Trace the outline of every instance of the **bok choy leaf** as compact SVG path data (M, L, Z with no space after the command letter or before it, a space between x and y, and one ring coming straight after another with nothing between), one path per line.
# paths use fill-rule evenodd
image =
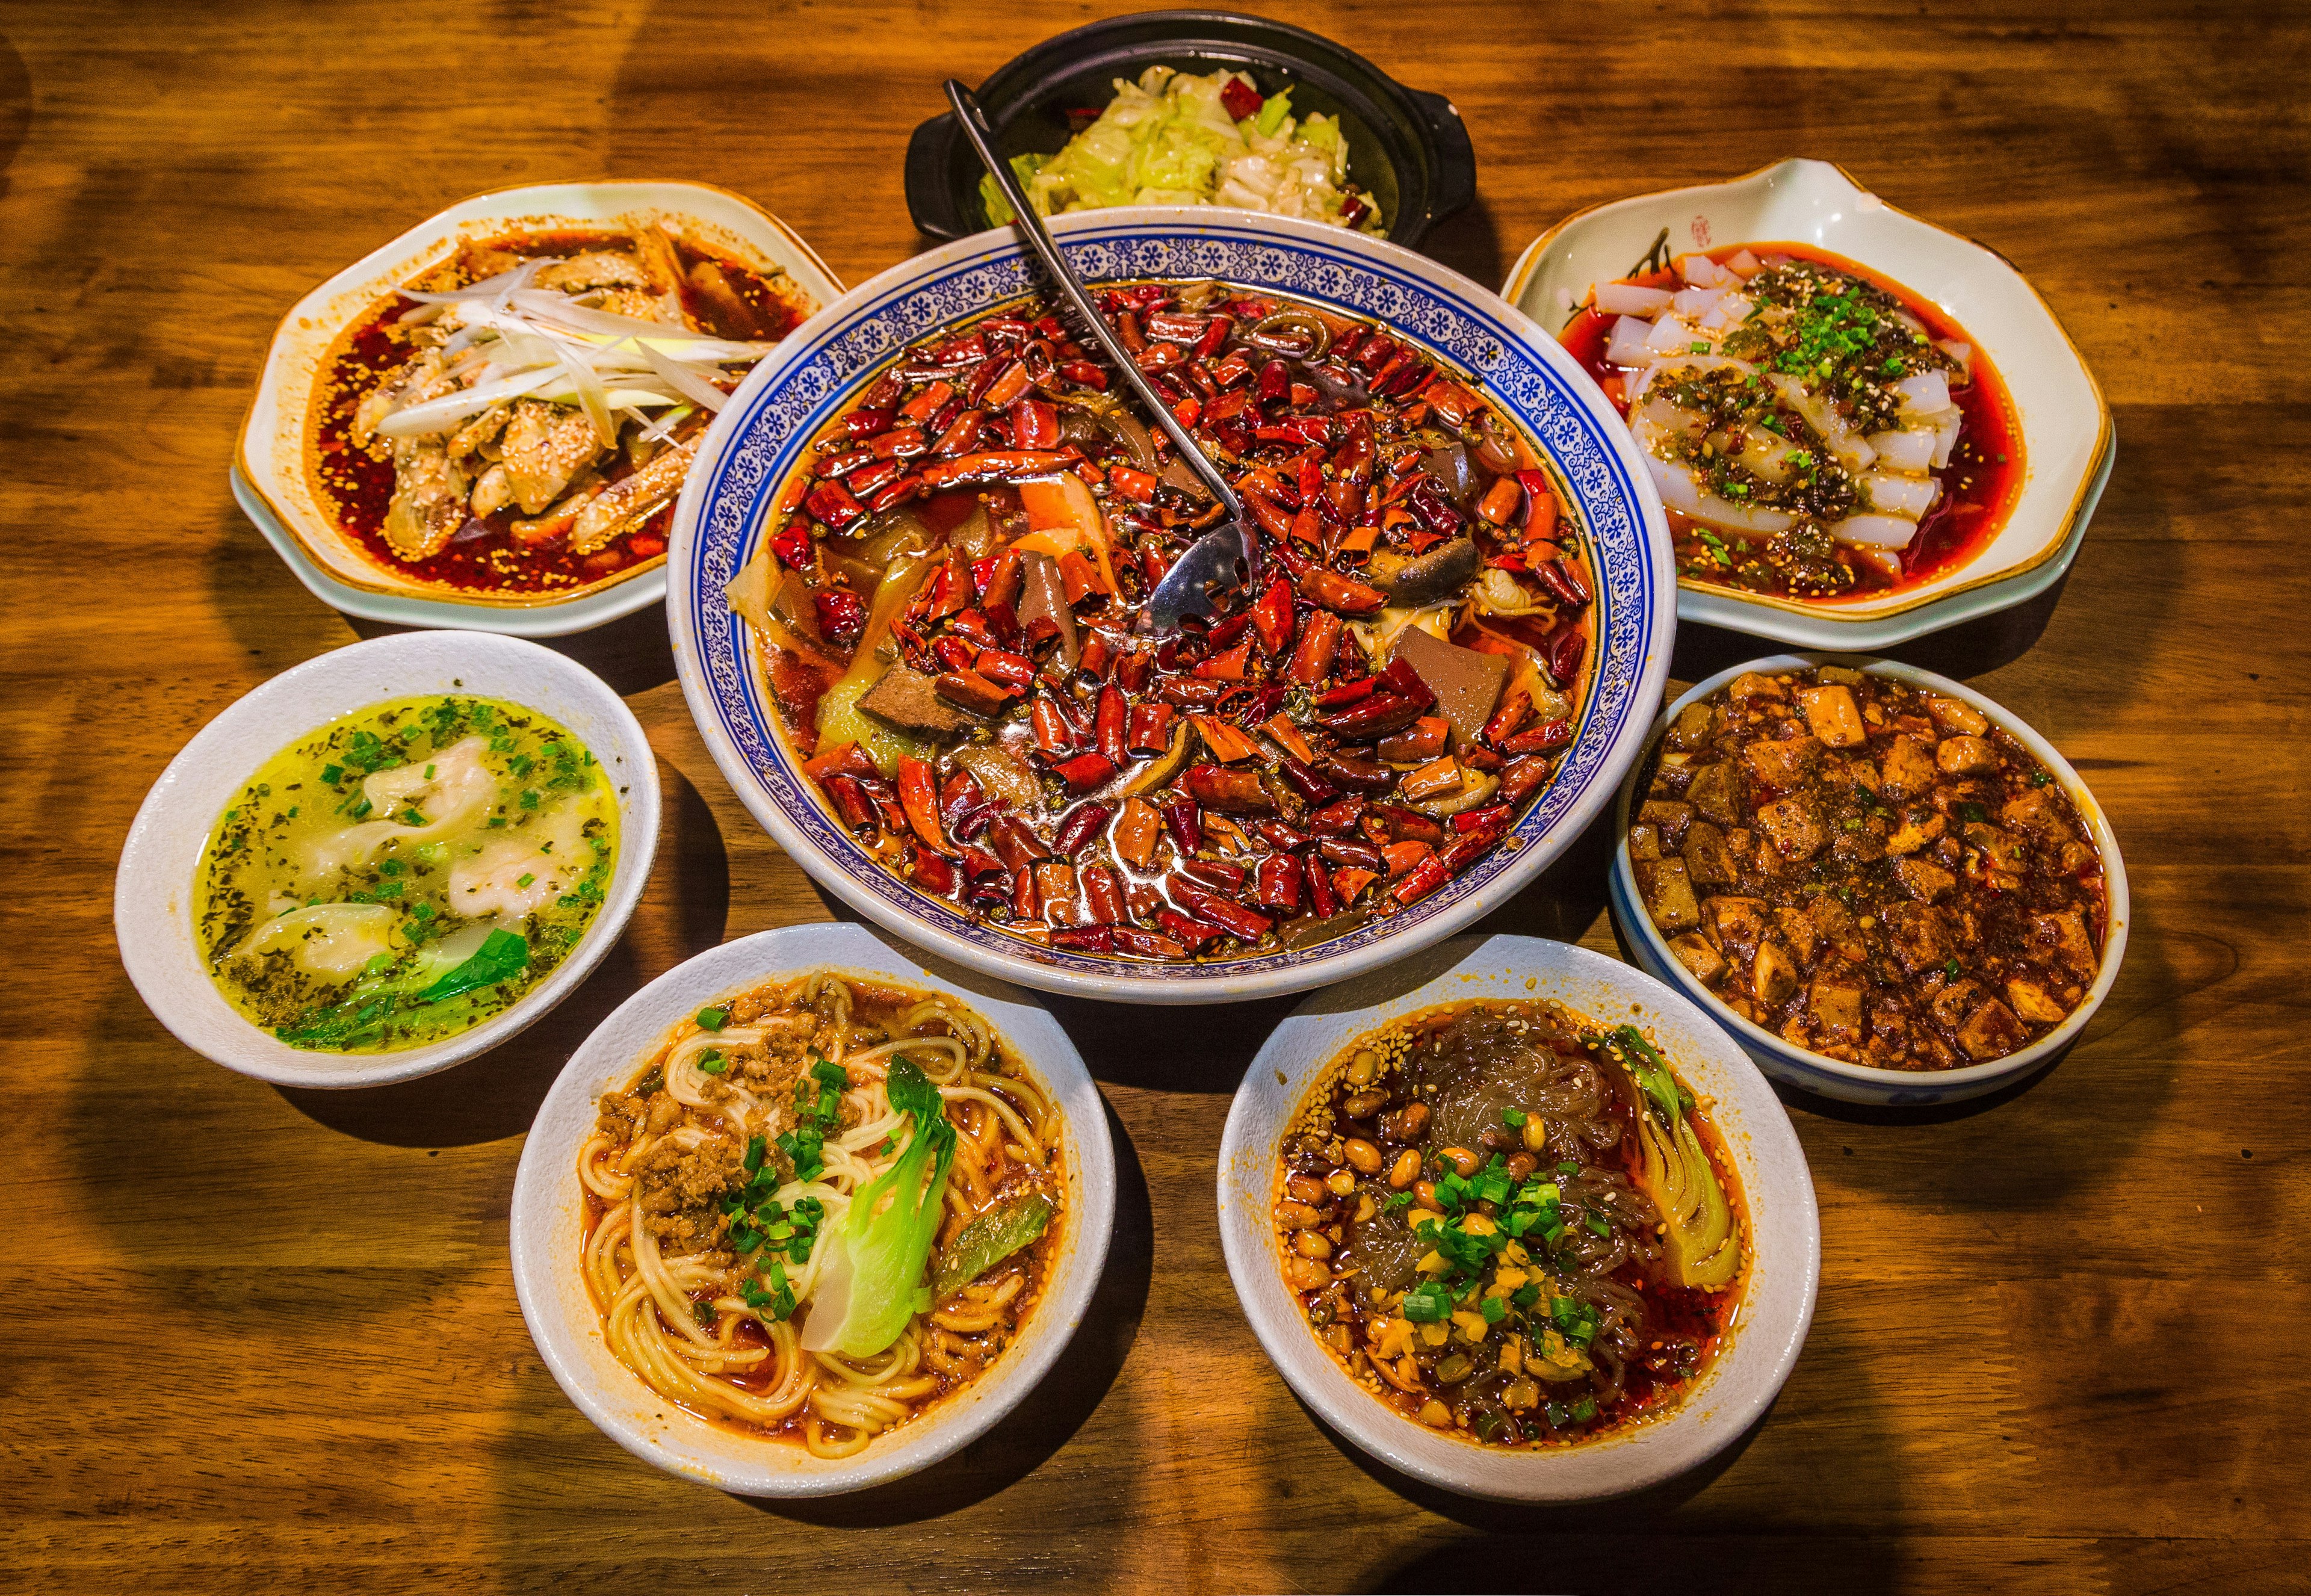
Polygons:
M885 1081L891 1108L910 1116L909 1142L888 1169L854 1194L842 1223L835 1231L801 1343L808 1350L833 1349L849 1358L866 1358L880 1353L895 1342L913 1314L929 1307L932 1298L923 1276L940 1223L946 1177L955 1150L955 1131L945 1118L938 1090L911 1060L894 1057Z
M1741 1260L1740 1242L1731 1207L1717 1172L1690 1120L1693 1100L1659 1054L1635 1027L1624 1025L1603 1040L1606 1047L1619 1058L1637 1090L1641 1111L1637 1129L1641 1157L1635 1182L1653 1202L1665 1223L1663 1261L1675 1285L1711 1290L1721 1289L1732 1280Z

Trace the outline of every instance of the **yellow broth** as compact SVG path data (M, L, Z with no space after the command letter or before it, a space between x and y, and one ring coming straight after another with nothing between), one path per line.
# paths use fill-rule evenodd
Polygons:
M238 1012L293 1045L322 1051L378 1052L422 1045L463 1031L512 1005L573 950L599 909L615 863L617 798L592 755L574 736L546 716L508 701L435 694L372 705L302 737L259 767L214 824L196 880L195 929L212 979Z

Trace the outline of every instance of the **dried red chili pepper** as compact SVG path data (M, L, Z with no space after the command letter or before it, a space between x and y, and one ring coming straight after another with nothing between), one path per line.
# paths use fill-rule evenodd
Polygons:
M814 488L804 499L804 507L809 517L839 532L861 519L867 512L854 494L840 482L825 480Z
M1099 753L1086 753L1055 765L1053 772L1063 780L1073 792L1086 792L1101 785L1112 776L1117 767L1115 763Z
M1253 771L1202 763L1191 767L1184 779L1189 791L1200 807L1232 813L1267 813L1276 808L1276 802Z
M1055 829L1052 845L1054 851L1060 857L1073 860L1099 835L1114 814L1112 806L1094 802L1080 804L1067 812Z
M1565 746L1572 741L1573 728L1570 720L1559 720L1544 723L1531 730L1502 739L1499 746L1504 753L1513 755L1521 755L1544 753Z
M1262 908L1271 910L1286 918L1299 911L1305 880L1299 859L1288 854L1274 854L1261 859L1256 873L1253 898Z
M956 851L944 834L939 814L939 798L933 768L922 760L902 755L897 766L897 784L901 804L910 826L925 844L942 855Z

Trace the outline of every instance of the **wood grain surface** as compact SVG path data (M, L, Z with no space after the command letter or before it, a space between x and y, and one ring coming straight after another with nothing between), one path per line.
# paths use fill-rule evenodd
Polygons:
M922 248L901 200L904 142L949 71L971 80L1098 8L1061 4L96 4L0 7L0 641L5 1129L0 1150L0 1588L13 1591L1294 1589L2262 1591L2311 1588L2311 1142L2303 950L2311 933L2311 643L2300 554L2311 489L2311 153L2306 13L2288 6L2054 4L1301 4L1287 13L1460 105L1480 158L1480 200L1432 237L1431 253L1491 284L1531 236L1576 206L1808 154L1839 161L1896 204L1985 240L2031 276L2082 346L2116 412L2117 471L2067 585L2030 610L1900 651L1971 680L2052 737L2094 784L2125 846L2137 919L2118 988L2072 1056L2022 1091L1937 1113L1864 1112L1792 1100L1822 1207L1825 1285L1805 1355L1768 1417L1710 1468L1638 1499L1578 1511L1504 1510L1433 1494L1374 1465L1296 1405L1255 1344L1228 1287L1214 1217L1215 1152L1230 1092L1281 1003L1222 1013L1058 1005L1111 1104L1123 1179L1117 1239L1094 1313L1036 1399L963 1456L900 1486L816 1504L762 1506L685 1484L629 1458L562 1398L526 1335L507 1271L507 1202L525 1126L568 1051L637 984L725 938L838 912L730 798L688 721L657 612L561 645L628 693L663 760L670 820L655 880L624 945L552 1019L483 1060L407 1086L346 1095L277 1091L208 1065L161 1030L121 973L110 930L112 863L144 790L199 725L279 670L368 633L308 597L229 500L226 466L275 320L312 283L459 196L511 183L601 175L703 179L770 205L854 283ZM1488 924L1610 947L1597 833ZM1766 649L1687 629L1679 680Z

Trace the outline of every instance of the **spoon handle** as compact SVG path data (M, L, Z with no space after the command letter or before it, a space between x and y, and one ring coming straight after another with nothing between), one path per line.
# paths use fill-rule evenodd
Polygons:
M948 79L944 87L961 126L1007 198L1027 240L1147 415L1162 428L1178 454L1234 520L1242 522L1245 512L1232 487L1153 388L1096 306L1084 283L1060 251L1040 217L1028 202L1011 167L998 153L984 113L972 92L957 80Z

